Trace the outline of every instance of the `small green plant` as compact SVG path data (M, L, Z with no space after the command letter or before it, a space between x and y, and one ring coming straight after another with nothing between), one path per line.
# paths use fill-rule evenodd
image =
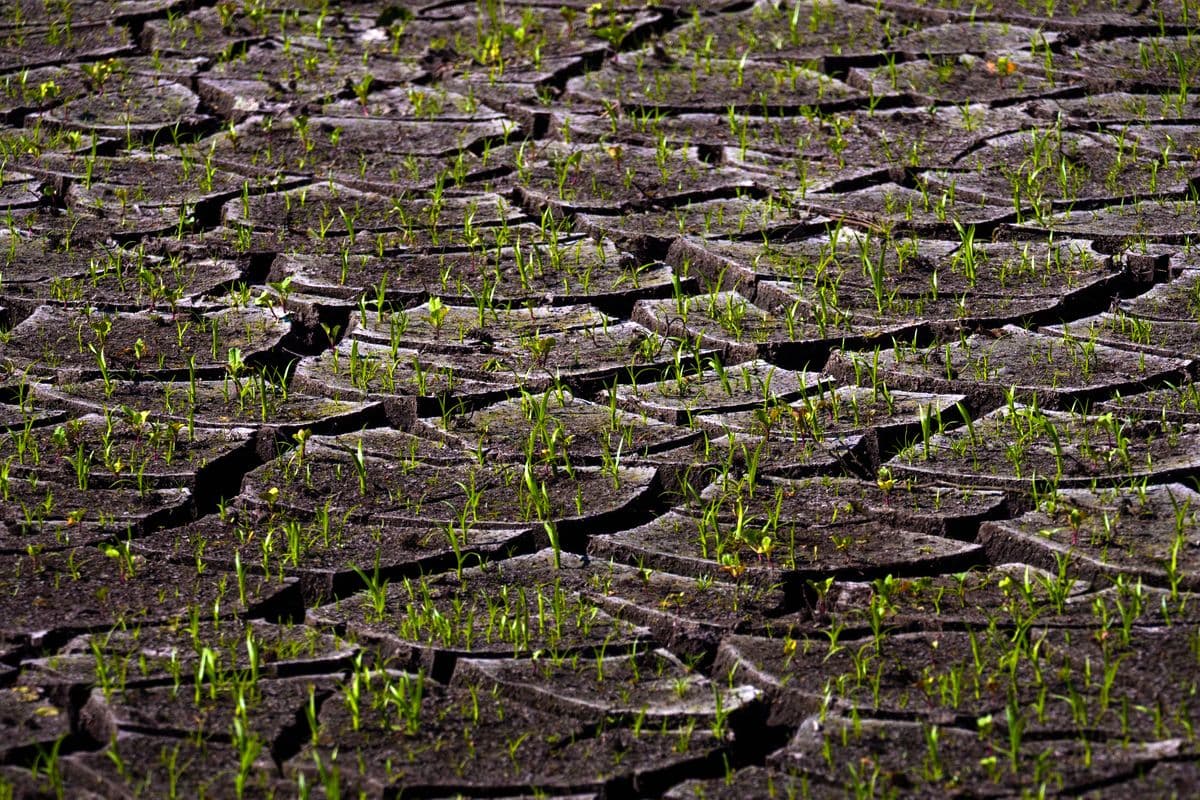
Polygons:
M367 493L367 471L366 457L364 452L362 439L359 439L354 450L351 454L352 461L358 481L359 491L360 495L365 496Z
M388 581L380 579L380 556L377 551L373 572L369 575L356 565L350 565L355 574L362 580L365 586L371 613L368 617L368 621L380 622L384 619L387 606L387 591Z
M429 315L430 321L436 332L440 330L449 312L449 308L437 297L430 297L427 303L427 308Z
M361 106L364 114L369 114L368 103L368 96L374 80L373 76L368 72L358 81L351 83L351 87Z

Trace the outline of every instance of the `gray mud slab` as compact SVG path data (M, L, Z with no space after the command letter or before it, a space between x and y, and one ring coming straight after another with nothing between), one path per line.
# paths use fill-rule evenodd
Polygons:
M154 420L136 413L122 420L89 413L53 426L11 430L0 438L0 452L5 460L5 480L25 479L32 489L41 481L66 484L84 492L90 488L135 490L146 497L152 489L177 488L206 491L226 483L221 472L248 462L255 446L253 430L238 427L220 428L188 427L185 423ZM42 505L47 516L55 506L53 502Z
M136 552L186 565L202 564L223 572L235 572L240 568L254 574L282 574L296 578L306 602L314 604L359 590L377 574L384 581L454 568L460 563L477 564L532 549L540 528L513 528L475 527L468 521L464 527L397 523L386 519L375 522L348 520L324 509L310 517L279 510L264 513L254 507L225 522L211 515L168 533L140 536L132 545Z
M1089 238L1113 248L1132 242L1155 242L1181 244L1200 235L1200 221L1193 204L1172 197L1084 210L1067 211L1039 220L1029 220L1012 226L1013 233L1020 236L1036 233L1043 236L1052 231L1057 235Z
M724 640L717 656L717 669L723 673L737 665L739 674L750 675L771 694L775 715L797 723L820 710L848 714L855 708L861 715L916 720L951 725L998 712L1003 715L1004 694L989 690L1010 677L993 666L1010 642L1008 633L943 631L934 633L893 633L884 647L878 651L872 638L832 641L826 637L812 638L804 633L774 639L735 635ZM1032 668L1023 667L1017 673L1016 701L1028 705L1035 696ZM962 669L963 662L984 666L981 672L973 670L958 694L947 677ZM973 691L975 678L981 691Z
M767 445L797 448L812 446L821 448L835 443L849 445L855 459L868 471L879 464L881 455L941 427L961 413L959 407L965 398L961 395L899 391L892 392L849 386L811 393L789 404L769 403L754 409L699 416L696 422L713 434L734 433L761 438Z
M169 795L170 791L218 794L235 794L238 786L246 793L258 792L262 797L283 791L287 784L272 777L274 767L269 754L269 743L256 736L250 739L253 757L243 761L243 752L227 741L203 739L198 743L187 738L147 735L140 733L123 733L104 751L80 752L63 759L61 783L72 795L78 791L93 791L99 797L124 797L130 785L146 786L149 790Z
M485 682L467 688L424 686L411 707L420 714L408 734L397 735L395 718L378 713L370 699L389 688L411 694L416 679L403 673L378 676L362 692L364 714L357 724L343 693L333 695L321 708L317 737L284 765L284 773L293 779L300 770L317 779L316 763L327 761L337 740L341 755L351 754L356 765L354 779L385 780L395 788L418 788L428 796L504 788L510 793L530 788L561 794L598 791L609 781L628 786L635 792L673 782L674 778L719 762L724 743L711 732L692 722L682 728L643 730L636 736L627 725L591 733L591 727L604 716L587 713L566 715L504 697L492 697ZM453 719L455 735L449 744L435 751L433 744L443 738ZM487 772L469 767L484 764L505 764ZM468 716L464 726L469 738L462 737L461 711L465 706ZM395 765L398 747L403 766ZM460 766L447 768L447 760ZM676 745L682 739L688 748Z
M72 637L50 655L29 661L21 679L25 684L51 686L100 684L108 689L161 687L173 691L175 679L195 676L206 648L222 656L221 670L256 670L261 677L274 680L299 675L315 676L336 672L348 666L358 649L335 637L306 626L280 625L254 620L214 619L210 617L193 625L151 624ZM124 675L124 686L113 686L117 675ZM103 647L103 657L98 663L94 650ZM204 672L198 682L205 687Z
M865 633L880 622L879 607L882 603L882 620L891 630L939 632L986 628L996 608L1005 609L1014 621L1032 617L1045 626L1086 627L1093 621L1093 602L1105 592L1092 592L1087 581L1077 579L1072 573L1052 572L1018 563L1003 563L996 566L980 567L949 575L902 578L887 577L870 582L835 582L820 592L811 616L828 625L829 631L839 626L856 633ZM1122 586L1121 601L1129 603L1129 595L1143 598L1135 619L1147 625L1155 620L1151 591ZM800 628L805 621L802 615L777 619L776 628L783 629L790 624ZM1103 601L1112 606L1114 599L1106 596Z
M461 661L453 682L460 686L483 681L495 682L505 695L549 709L561 709L565 712L596 712L631 718L642 714L647 722L684 721L688 717L713 719L721 714L745 714L760 698L761 692L749 684L721 687L715 685L665 650L602 658L586 663L550 665L548 669L529 661L502 659ZM643 681L642 673L654 678Z
M132 249L90 254L87 272L52 276L49 280L13 282L5 288L15 307L32 311L43 304L73 308L103 307L107 310L134 313L147 309L164 311L175 315L183 308L190 312L219 309L219 304L212 302L209 296L244 279L246 266L236 260L202 255L171 254L164 256ZM167 215L177 221L177 212L171 209ZM31 278L37 270L30 270Z
M518 235L510 246L493 250L426 254L382 259L371 255L337 256L280 255L272 265L270 279L280 281L291 278L294 289L353 301L366 293L383 294L390 302L408 305L420 298L437 297L448 305L472 306L476 299L487 295L500 304L552 303L560 306L597 302L622 309L641 297L664 295L672 290L672 271L660 262L639 259L616 248L611 240L555 234L546 241L526 241Z
M758 238L764 232L787 236L822 231L829 220L785 204L777 203L770 199L736 198L689 201L668 210L633 211L619 215L580 214L575 217L582 228L601 233L638 252L665 252L678 236L697 233L711 238Z
M1148 482L1162 483L1191 477L1198 468L1193 441L1196 431L1185 423L1157 420L1121 420L1112 415L1052 411L1016 404L998 409L953 430L931 436L927 442L910 444L886 465L898 476L929 480L935 478L959 485L980 485L1004 489L1016 497L1047 487L1078 488Z
M533 16L543 34L536 42L523 38L493 40L490 50L480 52L477 67L487 69L503 63L517 73L537 66L540 59L553 61L568 57L593 54L620 43L621 39L661 20L663 12L657 8L643 9L634 5L613 8L610 15L586 15L584 3L568 3L564 5L575 14ZM474 8L467 12L449 7L438 8L433 3L408 23L394 40L394 54L420 58L427 53L430 39L461 40L465 37L475 37L480 26L505 25L519 27L526 21L525 12L529 6L537 7L538 3L519 0L506 8L489 10ZM469 68L470 59L451 52L439 54L447 66ZM383 14L375 19L375 30L392 37L395 30L395 20L389 27Z
M246 176L216 167L197 151L182 146L177 154L165 155L147 149L120 157L93 157L90 152L72 155L47 154L30 164L39 174L60 183L65 200L75 209L104 208L129 205L177 207L184 204L211 204L241 193L247 180ZM257 179L248 184L257 190L263 186Z
M665 112L699 112L722 113L730 106L742 112L758 107L775 111L794 110L801 106L818 106L828 108L845 108L853 101L865 99L865 93L823 73L800 66L796 62L766 63L715 58L707 62L701 74L692 71L690 62L672 60L668 55L644 52L622 54L596 72L568 81L568 96L597 103L603 100L620 102L625 107L659 109Z
M10 731L1 753L8 759L23 749L50 746L55 740L66 737L71 731L71 722L66 705L54 702L50 693L37 686L15 685L0 690L0 713Z
M772 754L771 762L780 769L809 771L811 781L834 784L842 796L864 784L856 764L868 763L886 786L897 791L921 791L936 795L952 789L955 784L966 781L983 786L998 796L1028 783L1072 787L1083 791L1095 781L1114 782L1133 776L1178 749L1158 742L1132 743L1128 746L1109 743L1084 745L1071 738L1040 740L1022 739L1015 753L1006 758L1002 748L1008 733L997 725L982 738L976 731L937 725L872 721L857 728L858 734L850 733L856 727L849 719L832 717L832 724L818 726L815 720L807 721L787 748ZM923 748L928 737L933 737L937 759L928 770ZM951 763L965 765L950 776L942 765ZM845 745L840 736L846 732Z
M336 401L373 399L381 402L390 421L398 425L408 425L415 417L437 414L448 408L460 408L464 410L494 402L517 392L518 380L501 374L465 378L465 367L456 366L453 359L436 357L419 350L345 339L333 350L302 359L297 365L293 380L297 389L331 398Z
M1055 113L1060 110L1074 123L1095 121L1117 126L1130 125L1130 135L1137 137L1135 130L1147 126L1153 127L1162 120L1178 121L1195 119L1195 99L1174 95L1143 91L1113 91L1093 92L1077 98L1059 98L1052 101L1036 101L1025 108L1028 112L1044 119L1047 113Z
M714 515L725 521L739 516L760 522L774 515L784 519L801 519L817 525L869 521L966 541L973 541L979 523L986 519L1006 516L1004 496L1001 492L899 480L887 470L879 469L873 481L827 476L795 479L771 478L759 487L753 487L743 480L715 481L698 494L688 493L675 509L696 516Z
M955 224L991 229L1009 220L1013 213L1011 206L1002 205L994 198L975 199L965 194L960 197L952 187L942 187L913 189L899 184L885 184L839 193L825 192L810 194L802 204L812 212L835 218L845 218L863 227L910 232L923 236L949 236L956 230Z
M1195 43L1185 36L1164 36L1160 37L1122 37L1086 43L1076 51L1077 69L1094 88L1110 89L1133 84L1146 91L1165 92L1178 89L1180 77L1194 70L1198 55Z
M494 527L529 527L566 530L581 533L615 523L649 503L658 484L656 468L628 466L586 467L551 461L537 465L488 460L486 449L476 461L446 460L432 461L421 456L416 446L398 453L371 454L359 438L339 449L315 447L305 454L290 453L249 472L242 483L242 499L267 510L274 506L309 515L324 507L343 518L364 519L382 517L411 524L431 523L437 526L474 523Z
M697 151L689 147L662 149L628 146L589 146L557 147L552 143L536 155L534 160L525 166L528 175L518 174L518 191L525 206L537 209L551 208L564 214L635 210L674 205L716 197L728 197L753 188L753 182L745 172L734 168L713 165L700 159Z
M1063 40L1060 33L1005 23L985 22L952 22L940 25L925 25L913 26L891 42L892 47L907 54L934 56L952 56L966 53L983 54L1019 50L1053 44Z
M886 143L882 143L874 136L869 135L857 141L840 142L836 140L825 145L816 158L809 158L797 153L788 155L764 152L738 146L724 148L721 153L722 162L745 171L759 193L776 192L804 199L811 193L836 191L854 188L884 180L888 177L888 168L872 163L881 159L893 164L895 159L889 157ZM857 156L862 149L864 166L853 165L846 160ZM848 155L844 152L857 144L859 149Z
M653 148L659 145L659 137L673 148L696 146L709 153L723 148L784 156L801 156L820 161L838 161L840 155L844 160L868 164L874 151L866 140L861 124L864 116L854 112L846 113L846 122L832 130L821 125L819 120L801 116L747 115L738 117L731 123L727 115L719 113L684 113L660 116L652 131L631 117L613 119L611 115L574 113L568 109L551 113L551 123L565 137L569 135L587 141L605 142L615 139L624 144Z
M874 353L836 352L827 363L826 370L843 380L880 381L890 387L914 391L961 392L976 411L1001 405L1010 394L1021 403L1035 401L1045 408L1067 409L1082 401L1134 393L1145 387L1180 381L1191 365L1190 360L1134 353L1098 344L1091 339L1047 329L1047 334L1030 333L1016 326L992 329L944 345L918 349L895 348Z
M502 197L444 197L438 196L390 198L384 195L324 184L319 184L283 193L231 200L222 209L222 220L233 226L245 226L260 231L274 231L279 229L322 241L328 236L354 241L356 235L365 234L372 241L378 232L411 236L423 233L434 237L443 229L454 227L461 229L468 218L477 226L519 221L521 214Z
M78 285L81 296L83 287L110 274L130 280L136 272L130 274L138 260L136 249L117 246L91 236L74 239L74 235L83 225L71 230L69 235L54 234L46 235L47 231L37 229L44 218L31 213L14 216L5 254L6 272L3 285L5 297L53 297L57 286ZM142 259L144 265L147 254L143 250Z
M83 58L93 58L100 59L117 55L129 50L132 44L129 30L123 26L108 24L103 14L99 19L91 20L87 23L74 26L74 35L65 41L61 30L51 25L39 25L30 30L7 30L5 37L5 55L0 65L5 71L58 64L64 61Z
M142 76L133 76L126 80L115 81L102 92L70 101L42 113L37 118L46 124L100 136L124 136L147 140L169 131L185 131L195 130L206 124L209 118L199 112L200 99L190 88L170 80L161 81Z
M193 150L209 162L249 174L287 174L342 178L354 183L407 190L431 189L439 176L450 184L486 174L490 166L484 160L465 152L463 148L494 139L498 140L514 130L517 124L488 109L477 107L475 114L429 118L416 115L364 115L362 110L327 108L310 116L251 115L232 128L226 128L199 142ZM402 97L408 102L424 95L404 93Z
M606 326L618 322L590 305L580 304L562 307L535 306L526 308L502 307L483 311L471 305L450 306L439 299L434 302L428 302L410 309L375 308L372 312L361 310L351 318L347 333L351 338L369 342L414 348L427 352L462 353L468 354L500 345L528 342L565 335L572 331ZM546 344L546 353L554 353L554 348Z
M11 559L18 572L7 580L5 621L2 632L5 639L34 643L53 641L64 635L111 629L118 621L165 622L184 620L190 610L202 605L212 614L232 616L257 610L261 614L272 606L285 608L299 600L293 579L247 577L240 583L230 576L218 583L191 567L185 568L156 562L138 554L123 544L96 548L77 547L67 551L22 556Z
M1031 53L1017 51L998 60L966 53L919 59L871 68L852 68L846 82L856 89L877 97L902 94L916 104L960 104L970 102L990 102L1014 96L1054 96L1067 93L1080 84L1045 72L1043 64L1033 58Z
M784 370L764 360L754 360L727 367L719 360L712 360L713 374L667 376L658 381L619 386L605 392L601 399L615 400L625 409L643 413L660 420L678 425L686 425L698 415L746 410L766 403L787 402L830 386L830 378L818 372Z
M1197 326L1193 322L1181 320L1155 320L1129 314L1119 309L1116 313L1105 313L1058 325L1042 327L1041 331L1057 336L1070 336L1084 342L1094 341L1104 346L1124 349L1133 353L1137 363L1151 356L1170 358L1186 362L1191 370L1200 354L1200 343L1197 339ZM1122 391L1121 396L1128 396L1132 392ZM1174 380L1173 385L1182 385L1182 381Z
M829 4L803 3L790 9L783 6L759 5L735 14L695 16L663 38L663 45L668 52L686 54L694 48L702 48L718 57L736 59L746 55L756 60L814 62L833 54L846 58L871 53L880 41L886 27L895 21L887 15L870 13L853 4L838 2Z
M1200 406L1196 405L1200 397L1200 389L1194 381L1187 381L1176 387L1169 387L1112 399L1096 405L1096 410L1102 413L1120 414L1135 419L1164 418L1176 422L1192 423L1200 422Z
M1107 26L1129 29L1159 24L1152 7L1148 8L1134 2L1107 3L1090 0L1065 11L1060 7L1053 6L1048 9L1031 10L1015 0L994 3L990 10L983 13L963 2L956 0L941 7L936 7L922 0L889 0L883 7L896 12L910 14L919 19L939 22L953 20L967 21L986 20L1001 20L1020 24L1041 25L1051 30L1086 33L1096 32Z
M1014 520L984 523L980 531L980 540L992 559L1007 558L1052 568L1063 558L1072 573L1096 579L1122 579L1170 589L1173 593L1193 587L1195 575L1191 542L1197 539L1196 507L1200 507L1200 494L1178 483L1152 487L1143 493L1132 490L1085 491L1075 490L1061 492L1049 508L1038 508Z
M1195 323L1200 316L1200 273L1188 268L1172 280L1157 285L1140 295L1120 302L1119 310L1136 318L1167 322L1188 322Z
M740 800L747 797L762 798L791 794L813 798L843 798L848 787L841 787L817 781L803 768L781 769L770 767L751 766L735 771L730 778L689 779L673 787L663 797L669 800L687 800L699 796L720 800Z
M634 566L618 561L588 558L581 577L586 577L580 592L612 616L648 629L656 641L689 663L708 661L721 638L730 633L770 629L776 620L797 606L797 600L769 575L743 573L735 577L725 572L695 577L652 568L646 565ZM803 608L792 613L794 617L803 617Z
M267 458L274 456L274 440L291 438L304 429L309 434L328 434L358 429L383 419L383 405L378 402L339 401L266 385L246 386L230 381L188 381L184 380L152 384L124 382L106 387L102 381L37 386L34 391L38 400L82 414L96 414L113 405L128 408L135 417L206 428L249 428L258 430L260 448Z
M0 362L7 371L18 371L63 381L102 380L109 382L126 375L159 380L193 374L211 378L226 374L241 380L240 372L249 363L269 361L291 332L292 323L266 308L230 308L199 315L173 315L168 312L106 312L85 308L66 311L49 306L41 306L12 330L0 350Z
M1093 789L1082 796L1092 799L1126 796L1134 794L1158 795L1169 796L1175 794L1185 794L1200 777L1200 762L1190 759L1181 761L1160 761L1148 767L1126 780L1104 787Z
M7 182L0 192L0 209L9 210L28 208L38 205L41 197L42 185L35 175L27 173L13 172L9 174L11 183Z
M540 462L563 465L614 464L619 457L632 464L651 454L686 445L700 437L698 431L618 408L614 402L599 404L576 398L569 393L549 390L541 396L527 395L476 410L466 419L456 418L446 424L436 420L422 420L421 424L430 426L462 447L474 447L497 459L517 461L532 452ZM537 426L532 433L528 429L530 424Z
M950 167L959 155L970 151L980 142L990 137L1036 124L1038 120L1019 106L997 106L974 100L969 103L920 109L902 107L859 116L863 138L878 137L877 144L873 145L884 158L878 162L881 166L895 165L898 161L913 167Z
M917 574L965 568L979 561L983 553L977 546L913 532L854 522L818 526L798 520L728 519L696 518L673 511L645 525L610 536L594 537L588 549L592 555L697 577L725 572L735 577L745 574L767 577L794 589L808 580L831 576L848 578L877 573Z
M1004 297L1013 307L1045 308L1052 297L1060 302L1085 301L1093 295L1107 297L1124 272L1088 240L1057 240L1053 243L1027 242L988 242L966 230L946 237L912 237L850 227L844 222L820 234L790 240L763 242L724 242L679 238L667 255L667 261L680 270L694 273L711 282L721 277L726 288L736 288L758 299L759 289L770 289L763 303L780 302L771 296L840 297L854 290L902 308L904 302L918 302L930 308L955 304L966 308Z
M712 292L691 298L684 305L671 299L641 301L634 307L633 320L665 336L682 336L700 341L707 346L718 350L728 362L735 363L758 358L793 363L811 349L811 341L804 335L805 325L797 325L796 315L779 317L764 310L737 292Z
M405 579L392 582L373 580L371 587L331 604L308 609L307 623L334 630L351 641L375 644L399 665L444 679L452 673L458 658L529 658L535 652L561 657L627 652L649 639L647 629L604 613L597 603L575 589L555 571L553 553L548 550L496 564L451 571L429 582Z
M1195 165L1165 150L1161 160L1145 161L1126 157L1139 145L1131 136L1116 134L1042 134L1021 132L994 137L959 159L953 170L938 170L922 174L918 180L935 191L952 191L955 196L984 203L1016 207L1019 220L1042 219L1057 210L1130 202L1149 197L1173 197L1186 190L1195 172Z
M11 554L69 549L73 547L99 545L112 540L140 536L148 532L176 525L189 519L195 513L193 492L184 488L145 489L125 488L79 490L77 482L40 479L36 488L31 487L29 481L10 479L0 493L5 495L6 505L0 517L0 551Z
M580 391L592 391L613 383L658 378L677 365L691 365L715 355L715 348L687 341L683 336L657 333L633 321L617 321L589 306L537 307L491 311L482 315L474 308L426 303L410 312L357 315L349 336L364 341L434 353L440 366L452 367L456 374L476 382L519 384L540 393L557 381ZM423 360L415 370L427 369Z
M200 698L170 686L129 687L106 692L94 690L80 712L86 732L99 741L126 733L137 733L174 737L189 735L222 739L227 731L237 731L234 721L241 723L240 741L257 741L266 749L288 735L297 715L301 713L310 695L318 686L325 695L334 687L333 679L297 678L260 680L257 691L246 697L246 691L229 686L201 685Z

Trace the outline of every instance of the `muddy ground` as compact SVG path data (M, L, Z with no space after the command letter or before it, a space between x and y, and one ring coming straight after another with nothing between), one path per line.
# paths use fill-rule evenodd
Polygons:
M1200 568L1200 291L1196 13L1187 2L747 2L510 0L285 4L262 0L17 0L0 18L0 716L0 797L1189 797L1200 780L1197 695Z

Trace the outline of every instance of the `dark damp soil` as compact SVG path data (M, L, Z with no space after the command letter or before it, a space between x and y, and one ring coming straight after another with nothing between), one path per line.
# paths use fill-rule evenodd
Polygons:
M840 797L1183 796L1200 781L1196 674L1200 537L1200 326L1198 58L1191 11L1152 2L724 2L604 0L334 4L190 3L177 0L19 0L0 11L0 671L0 797Z

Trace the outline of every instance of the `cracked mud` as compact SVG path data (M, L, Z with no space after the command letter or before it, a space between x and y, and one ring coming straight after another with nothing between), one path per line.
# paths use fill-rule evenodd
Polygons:
M0 12L0 793L4 797L1153 797L1188 796L1200 780L1197 692L1200 654L1200 257L1197 5L1184 2L965 2L505 0L291 4L264 0L15 0Z

